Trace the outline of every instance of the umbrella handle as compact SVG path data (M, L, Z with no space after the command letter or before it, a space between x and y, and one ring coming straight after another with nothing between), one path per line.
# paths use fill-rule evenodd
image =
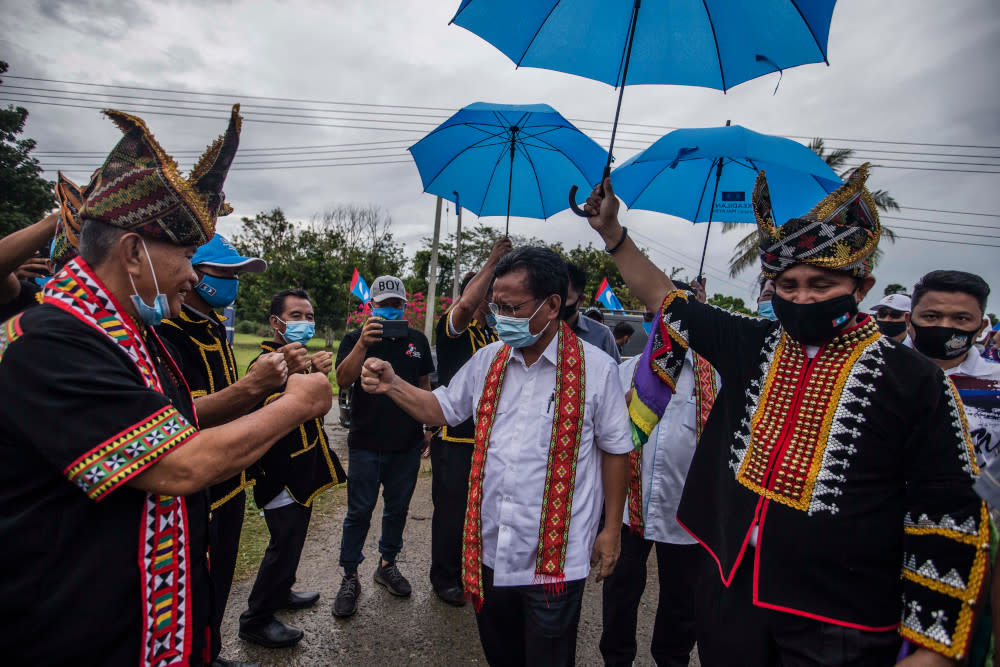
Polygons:
M569 206L573 213L584 218L590 218L589 214L579 207L576 200L576 196L578 189L578 185L573 185L569 191Z
M572 211L580 217L589 218L590 215L577 205L576 195L578 191L578 185L573 185L569 191L569 206ZM600 187L602 196L604 195L603 182L610 174L610 165L606 165L604 171L601 181Z

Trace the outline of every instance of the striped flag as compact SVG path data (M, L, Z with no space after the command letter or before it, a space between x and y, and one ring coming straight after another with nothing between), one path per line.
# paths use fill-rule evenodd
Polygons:
M614 310L624 310L623 306L618 298L611 289L605 276L602 280L595 297L595 300L607 309Z
M351 294L359 298L363 302L367 302L370 298L370 290L365 280L360 275L356 267L353 273L351 284Z

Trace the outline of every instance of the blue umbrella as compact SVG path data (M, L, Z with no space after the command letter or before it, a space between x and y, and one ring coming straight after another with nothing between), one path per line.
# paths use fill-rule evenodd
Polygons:
M724 90L751 79L806 63L827 62L827 42L835 0L648 0L620 1L600 0L463 0L452 21L483 38L509 57L517 66L535 67L571 73L607 83L620 89L605 171L609 173L624 86L634 84L673 84L709 87ZM584 215L571 194L571 208L580 215Z
M548 105L500 105L478 102L465 107L409 148L420 174L425 191L456 202L460 193L464 207L480 216L506 215L508 228L510 215L535 218L546 218L568 207L564 193L573 182L581 178L593 183L600 175L600 165L607 155L602 148Z
M821 157L804 145L782 137L757 133L738 125L730 126L724 127L684 129L671 132L615 169L611 176L616 193L629 207L666 213L696 222L708 222L705 246L712 221L754 223L755 219L751 203L751 196L758 171L765 170L776 220L783 220L805 214L813 205L842 184L841 179Z

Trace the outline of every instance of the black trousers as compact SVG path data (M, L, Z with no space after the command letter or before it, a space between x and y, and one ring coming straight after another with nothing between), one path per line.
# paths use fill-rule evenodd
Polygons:
M245 510L246 493L242 491L213 512L209 524L209 554L213 596L211 626L211 656L213 660L219 656L221 649L221 627L235 571Z
M563 591L556 594L547 593L543 585L507 587L494 587L494 571L484 565L483 570L484 604L476 616L481 643L488 662L493 667L514 667L542 665L549 667L563 667L575 665L577 633L581 610L585 579L566 583Z
M432 491L433 511L430 580L434 589L439 591L455 587L462 588L462 576L461 561L464 523L467 500L469 478L474 445L448 442L436 437L431 440Z
M248 608L240 617L240 628L253 628L262 626L269 622L277 611L284 607L296 578L296 572L308 530L312 508L295 503L278 508L264 511L264 517L270 533L270 539L248 600Z
M638 610L647 579L647 563L650 551L655 544L659 584L659 594L650 652L658 667L687 667L695 641L695 606L696 584L701 573L700 562L706 557L700 544L684 545L653 542L630 532L627 526L622 526L621 554L616 569L603 583L603 629L600 642L600 649L606 666L633 665L637 652L636 632Z
M716 563L710 558L704 558L696 608L696 634L699 655L702 667L742 665L789 667L847 666L858 667L881 667L895 664L902 639L897 631L875 632L844 627L793 614L760 608L752 605L752 578L754 550L749 548L729 588L722 585Z

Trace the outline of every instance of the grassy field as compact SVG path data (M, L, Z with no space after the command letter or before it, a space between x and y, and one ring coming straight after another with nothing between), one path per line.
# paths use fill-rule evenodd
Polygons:
M244 375L249 364L261 351L260 345L263 339L257 335L235 333L233 346L240 378ZM322 338L315 338L306 345L311 354L324 350L332 352L335 361L340 341L335 341L331 347L325 347ZM330 372L330 381L335 393L338 389L334 373Z

